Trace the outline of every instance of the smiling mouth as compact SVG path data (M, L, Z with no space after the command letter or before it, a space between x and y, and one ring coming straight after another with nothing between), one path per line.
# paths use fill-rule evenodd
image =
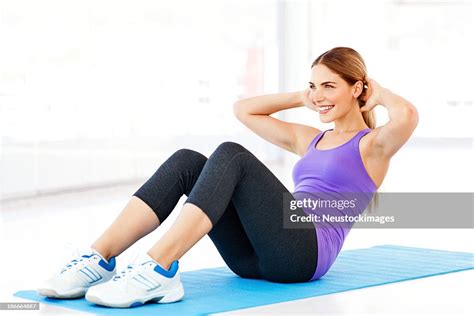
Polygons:
M328 106L322 106L318 107L318 112L321 114L325 114L329 112L332 108L334 108L335 105L332 105Z

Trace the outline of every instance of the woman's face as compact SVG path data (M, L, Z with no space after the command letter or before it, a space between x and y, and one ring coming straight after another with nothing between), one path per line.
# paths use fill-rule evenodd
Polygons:
M353 94L355 90L338 75L332 72L329 68L322 64L318 64L312 68L312 74L310 84L310 93L309 98L313 103L319 114L320 119L324 124L335 120L347 114L357 103Z

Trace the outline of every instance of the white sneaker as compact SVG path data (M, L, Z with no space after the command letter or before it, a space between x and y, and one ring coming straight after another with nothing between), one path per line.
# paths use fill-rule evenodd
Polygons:
M90 249L77 258L69 262L64 268L42 284L37 290L39 295L55 298L66 298L70 299L83 297L89 288L93 286L110 280L116 273L116 264L115 257L110 258L108 262L94 249Z
M134 307L142 305L149 301L157 303L169 303L181 300L184 295L184 289L180 279L179 264L177 260L172 263L168 271L163 268L146 253L140 256L135 264L131 264L109 281L93 287L87 291L85 299L90 302L111 307Z

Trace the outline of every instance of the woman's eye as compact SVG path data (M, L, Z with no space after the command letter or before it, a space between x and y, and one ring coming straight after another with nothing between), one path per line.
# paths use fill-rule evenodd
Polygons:
M325 85L326 89L327 87L332 88L334 87L330 85L329 85ZM308 87L311 89L312 89L316 88L313 86Z

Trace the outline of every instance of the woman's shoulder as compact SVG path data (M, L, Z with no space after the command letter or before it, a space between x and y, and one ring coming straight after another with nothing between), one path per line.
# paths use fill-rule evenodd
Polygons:
M300 157L304 156L307 151L308 147L310 144L316 137L318 135L323 131L320 129L305 125L300 125L301 127L295 130L296 134L297 144L297 153Z
M378 132L378 130L374 129L368 129L368 131L367 132L363 132L360 138L359 143L359 148L361 153L364 157L368 157L369 155L373 156L375 153L373 145L374 145L374 141L375 137Z
M360 155L367 172L378 188L383 181L388 170L389 164L389 159L378 154L377 148L374 148L374 138L378 130L373 129L361 137L359 143L359 147Z

